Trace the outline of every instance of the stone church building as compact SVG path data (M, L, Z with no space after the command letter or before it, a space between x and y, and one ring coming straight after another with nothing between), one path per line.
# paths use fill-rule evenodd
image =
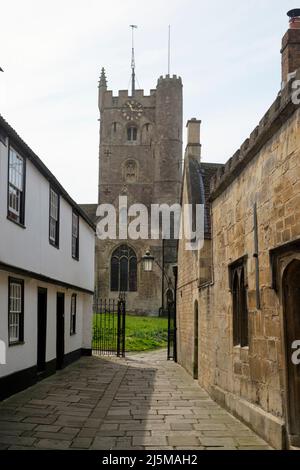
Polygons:
M181 186L182 164L182 79L175 76L160 77L155 88L147 95L141 90L133 90L130 96L127 90L121 90L116 97L107 87L107 80L103 68L99 85L100 136L99 157L99 177L98 204L112 204L119 212L119 196L127 197L128 208L134 204L145 204L150 215L151 204L170 204L179 203ZM176 245L173 240L150 239L122 240L118 239L96 240L96 292L99 297L113 299L118 297L120 292L125 292L127 311L145 314L158 315L160 309L166 307L166 298L174 295L175 286L172 267L177 262ZM141 259L148 250L155 259L153 272L143 272ZM97 222L96 214L97 204L81 205L93 220ZM168 275L163 275L161 267L165 270Z
M300 447L300 365L292 359L300 337L300 147L300 109L293 97L295 80L300 80L300 18L292 14L289 28L282 40L282 88L275 100L252 133L225 165L217 168L202 162L200 155L200 122L195 120L188 123L188 143L185 157L182 202L205 203L206 218L205 241L201 252L185 252L183 240L179 242L177 299L178 360L216 400L247 424L277 449Z

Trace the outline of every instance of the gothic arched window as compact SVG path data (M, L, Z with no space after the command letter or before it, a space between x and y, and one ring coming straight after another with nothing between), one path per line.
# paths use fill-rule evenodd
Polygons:
M113 253L111 259L111 273L110 277L111 291L132 292L137 290L137 258L135 253L132 248L131 248L126 245L120 245Z
M233 284L232 294L233 296L233 342L234 346L239 345L240 343L240 326L239 305L239 280L238 273L236 272L234 273Z
M248 320L247 295L246 266L245 258L241 258L231 266L231 287L233 303L233 342L234 346L239 346L244 347L249 345Z

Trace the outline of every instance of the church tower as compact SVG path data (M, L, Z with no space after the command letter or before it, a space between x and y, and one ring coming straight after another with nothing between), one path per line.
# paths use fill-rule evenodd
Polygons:
M179 203L181 183L182 142L182 79L174 75L159 78L156 88L150 91L150 95L145 95L143 90L135 90L134 85L129 95L128 90L121 90L116 97L107 87L107 79L103 68L99 83L100 140L99 153L99 180L98 203L111 203L119 210L119 195L128 197L128 206L136 203L143 204L147 207L150 215L151 204L170 204ZM150 238L146 240L97 240L96 257L96 288L101 298L117 298L120 291L126 291L127 310L138 313L158 314L159 309L163 306L165 296L170 294L174 280L168 281L156 264L151 274L143 272L140 260L148 249L158 263L171 273L170 267L176 263L176 250L174 245Z

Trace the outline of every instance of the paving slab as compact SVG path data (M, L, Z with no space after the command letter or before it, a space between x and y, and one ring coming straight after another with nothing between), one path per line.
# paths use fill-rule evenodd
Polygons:
M28 389L0 403L0 449L41 449L154 450L222 450L226 449L265 450L271 448L261 438L215 403L201 387L177 364L166 360L166 350L145 353L131 354L126 358L106 357L82 357L79 361Z

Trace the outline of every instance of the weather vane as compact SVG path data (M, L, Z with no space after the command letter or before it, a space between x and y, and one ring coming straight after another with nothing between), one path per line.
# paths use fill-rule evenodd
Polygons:
M132 30L132 58L131 62L132 76L132 96L134 96L135 92L135 62L134 43L134 29L137 29L137 25L130 25L130 27Z
M170 68L171 52L171 25L169 25L168 28L168 75L170 75Z

